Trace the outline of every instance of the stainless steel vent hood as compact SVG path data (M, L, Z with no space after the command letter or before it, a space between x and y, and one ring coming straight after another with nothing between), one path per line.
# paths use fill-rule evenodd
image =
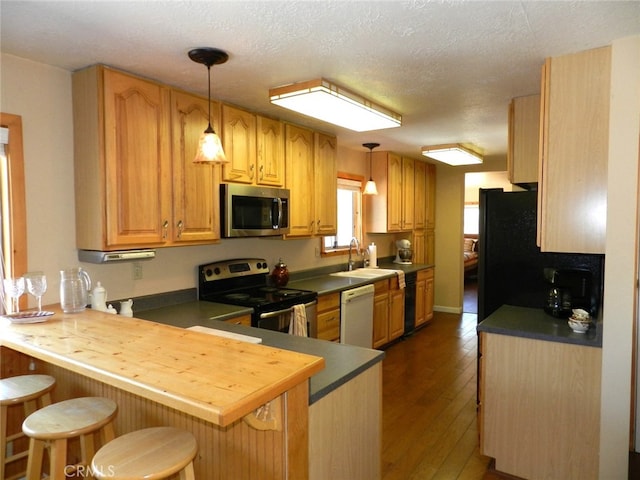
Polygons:
M135 261L151 259L155 258L155 249L139 249L135 250L107 251L83 250L78 250L78 259L83 262L93 263L97 264L117 262L128 261Z

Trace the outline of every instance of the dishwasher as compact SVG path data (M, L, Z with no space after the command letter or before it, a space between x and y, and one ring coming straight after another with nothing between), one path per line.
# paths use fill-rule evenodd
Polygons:
M366 285L364 286L346 290L341 293L340 336L340 343L359 346L368 348L372 348L373 328L373 309L374 285Z

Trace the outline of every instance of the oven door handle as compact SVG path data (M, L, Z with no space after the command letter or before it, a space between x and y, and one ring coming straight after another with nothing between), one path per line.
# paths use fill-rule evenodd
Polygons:
M277 311L261 313L260 315L260 319L265 319L275 317L286 313L290 313L293 309L293 307L289 307L289 308ZM304 304L304 308L309 308L317 303L315 300L314 301Z

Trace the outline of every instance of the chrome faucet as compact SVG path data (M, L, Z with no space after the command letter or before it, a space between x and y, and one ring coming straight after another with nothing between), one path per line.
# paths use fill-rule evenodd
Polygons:
M360 248L358 240L356 237L352 237L352 238L349 244L348 270L348 271L352 271L354 268L355 262L352 258L352 248L355 242L356 251L356 255L360 255Z

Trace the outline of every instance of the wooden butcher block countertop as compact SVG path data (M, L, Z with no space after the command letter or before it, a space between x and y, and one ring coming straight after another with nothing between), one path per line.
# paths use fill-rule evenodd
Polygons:
M33 357L105 383L221 426L227 426L307 379L324 368L324 358L220 337L134 318L130 318L89 310L79 313L65 314L57 307L49 306L44 309L56 312L46 322L29 324L12 324L0 317L0 344Z

